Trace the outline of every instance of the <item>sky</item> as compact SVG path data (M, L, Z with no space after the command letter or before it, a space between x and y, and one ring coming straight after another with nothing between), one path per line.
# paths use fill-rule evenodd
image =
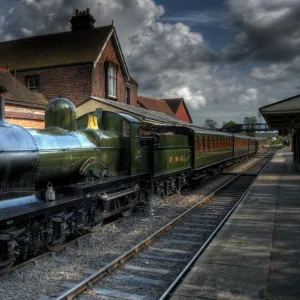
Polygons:
M259 107L296 95L300 93L300 0L294 0L200 0L0 0L0 41L70 30L70 19L76 9L82 10L89 8L96 21L96 26L109 25L113 19L130 74L139 84L138 94L146 96L162 98L175 97L183 97L188 107L195 124L202 125L208 117L217 121L219 126L228 121L242 122L246 116L257 116Z

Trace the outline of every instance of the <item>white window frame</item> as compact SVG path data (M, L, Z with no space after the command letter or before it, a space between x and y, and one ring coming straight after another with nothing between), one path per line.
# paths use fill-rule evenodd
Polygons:
M107 70L108 86L108 96L112 98L117 98L117 69L113 68L114 67L109 66Z
M27 85L28 89L34 92L39 92L40 90L40 77L39 75L36 75L32 76L28 76L27 79ZM37 85L37 81L38 79L38 83Z

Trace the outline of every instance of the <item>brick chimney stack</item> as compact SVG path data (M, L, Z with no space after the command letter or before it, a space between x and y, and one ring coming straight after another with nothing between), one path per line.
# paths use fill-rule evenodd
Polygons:
M94 29L94 25L95 21L94 17L90 14L90 9L88 8L87 7L86 11L80 11L77 9L76 8L75 14L70 21L72 26L72 32L74 32L82 30L87 30Z

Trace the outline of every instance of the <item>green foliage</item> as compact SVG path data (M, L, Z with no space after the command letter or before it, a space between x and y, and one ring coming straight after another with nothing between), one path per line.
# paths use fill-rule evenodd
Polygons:
M217 125L217 122L211 119L206 119L203 125L202 126L208 129L212 129L212 130L216 129Z
M222 128L225 129L226 129L233 126L237 124L237 123L231 120L225 123L224 121Z
M244 119L244 123L247 124L256 124L257 122L257 117L256 116L252 116L250 117L245 117Z

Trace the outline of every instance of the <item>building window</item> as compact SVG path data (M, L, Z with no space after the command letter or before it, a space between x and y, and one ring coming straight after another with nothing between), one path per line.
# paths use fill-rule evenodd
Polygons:
M109 67L108 68L108 96L111 97L116 98L117 96L117 70L115 68Z
M28 76L27 79L27 85L28 89L29 89L34 92L40 92L40 77L39 75L36 75L32 76Z

